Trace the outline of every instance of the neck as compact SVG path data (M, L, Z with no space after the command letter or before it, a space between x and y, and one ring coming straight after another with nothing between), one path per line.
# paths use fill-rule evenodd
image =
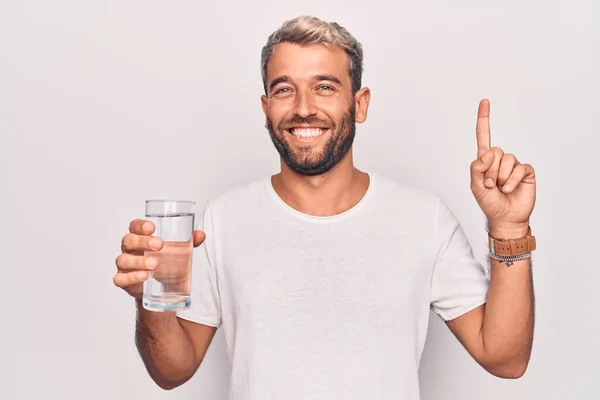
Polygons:
M271 177L271 181L274 189L282 200L291 207L305 214L315 216L330 216L342 213L355 206L364 196L368 188L370 180L369 176L354 167L352 159L352 151L350 150L344 159L327 173L316 176L305 176L298 174L290 169L282 162L281 172Z

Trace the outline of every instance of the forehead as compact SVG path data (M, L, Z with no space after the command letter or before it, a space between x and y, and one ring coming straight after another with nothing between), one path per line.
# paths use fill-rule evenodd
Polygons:
M275 48L267 67L267 76L269 81L281 76L286 75L295 80L309 79L312 77L320 75L332 75L346 83L350 83L349 70L349 59L347 54L341 49L335 46L328 47L320 44L301 45L290 43L280 43Z

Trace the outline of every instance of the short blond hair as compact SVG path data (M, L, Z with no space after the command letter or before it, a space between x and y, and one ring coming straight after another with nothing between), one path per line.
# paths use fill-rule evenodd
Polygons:
M302 16L285 21L281 27L269 36L266 44L263 48L261 54L261 65L262 77L265 94L268 94L267 81L267 66L275 48L279 44L284 42L304 45L309 44L322 44L328 46L336 46L345 51L349 58L349 72L352 84L352 92L355 93L361 88L362 83L363 61L363 54L362 45L344 28L335 22L325 22L313 16Z

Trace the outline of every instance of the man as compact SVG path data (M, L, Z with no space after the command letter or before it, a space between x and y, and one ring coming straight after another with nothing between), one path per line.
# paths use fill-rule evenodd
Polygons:
M518 378L525 372L530 355L534 321L533 295L529 256L535 247L528 227L535 200L534 169L496 147L490 149L489 102L480 102L476 127L477 157L471 165L471 190L487 218L492 242L490 280L477 262L457 219L439 197L357 169L353 164L352 147L356 124L366 121L370 97L369 88L361 87L362 47L343 27L311 17L302 17L289 21L271 35L261 54L265 91L262 104L270 137L282 160L280 173L225 193L209 203L204 213L202 230L194 233L194 246L205 245L206 253L194 268L192 306L183 312L154 313L141 307L142 283L157 263L139 254L162 245L161 239L151 236L155 228L149 221L135 220L123 240L114 283L135 297L138 311L136 343L150 376L164 389L175 388L190 379L200 365L218 326L224 329L232 371L229 399L257 400L276 399L419 399L418 368L426 336L430 308L439 315L478 363L490 373L503 378Z

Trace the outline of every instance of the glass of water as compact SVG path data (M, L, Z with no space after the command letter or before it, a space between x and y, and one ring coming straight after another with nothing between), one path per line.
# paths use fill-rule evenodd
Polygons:
M159 262L158 268L151 272L143 287L143 307L148 310L161 312L168 311L178 311L188 308L191 304L191 280L192 268L193 234L195 219L195 203L191 201L167 200L146 200L145 218L155 224L154 236L160 237L164 243L161 251L146 251L145 255L157 258Z

